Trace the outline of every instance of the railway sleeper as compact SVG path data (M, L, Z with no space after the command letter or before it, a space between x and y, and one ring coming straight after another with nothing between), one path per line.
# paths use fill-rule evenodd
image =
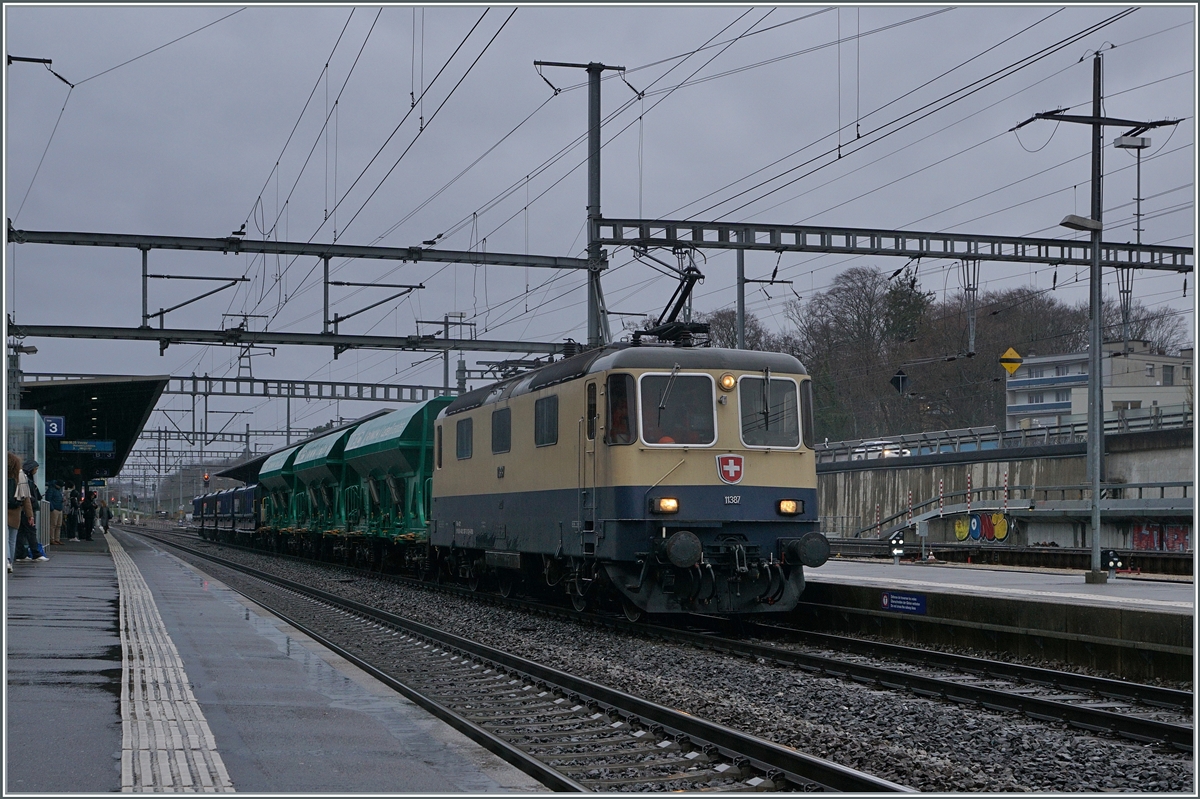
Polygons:
M591 727L587 728L577 727L565 730L553 730L531 729L534 725L519 727L509 727L502 725L485 723L480 725L486 729L503 732L506 737L515 741L525 740L535 744L548 744L553 740L560 740L566 738L573 738L579 741L585 740L589 742L602 741L614 743L624 742L634 740L627 735L602 728Z
M623 740L645 745L646 741L640 740L650 733L641 728L636 731L623 735L619 734L615 735L609 740L618 741ZM672 752L680 749L679 744L672 740L660 740L655 742L653 746L646 747L650 752ZM536 746L545 749L549 747L562 747L563 743L551 743L551 741L533 741L528 744L521 744L521 748L532 753ZM589 745L590 741L576 741L582 746ZM569 737L569 734L561 736Z
M548 729L553 732L556 727L572 726L577 730L588 733L605 734L618 732L606 724L597 724L595 720L587 717L576 716L542 721L529 721L516 717L509 717L498 719L480 721L481 726L508 729L533 730Z
M544 703L536 705L509 703L513 706L500 709L479 708L475 711L463 709L463 713L473 719L501 721L501 720L527 718L534 713L540 718L552 718L556 717L577 718L578 716L565 709L559 709L550 704Z
M726 779L722 775L708 769L702 770L677 772L666 774L660 774L625 777L621 778L576 776L577 781L590 787L607 788L646 784L711 782L716 779ZM722 791L736 791L736 787L730 783L715 789ZM751 790L765 791L773 788L756 787ZM727 778L732 782L737 779L736 775Z
M565 771L577 768L592 768L590 765L575 765L583 761L606 761L618 758L643 758L647 756L661 756L662 752L654 748L641 747L613 752L584 752L569 754L542 756L542 760L560 770ZM687 762L692 763L712 762L711 758L703 752L697 750L693 750L681 755ZM663 762L686 762L679 759Z

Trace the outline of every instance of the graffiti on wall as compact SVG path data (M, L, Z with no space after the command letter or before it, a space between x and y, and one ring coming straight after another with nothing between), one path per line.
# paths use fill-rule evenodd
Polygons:
M1191 550L1191 525L1167 525L1148 523L1136 523L1132 529L1132 546L1133 550L1150 551L1185 552Z
M1010 530L1010 523L1003 513L989 513L988 512L959 517L955 520L954 527L955 536L958 541L965 541L1004 542L1008 537Z

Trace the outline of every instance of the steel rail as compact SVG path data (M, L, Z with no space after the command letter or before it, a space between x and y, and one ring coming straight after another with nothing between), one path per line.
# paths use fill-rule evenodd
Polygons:
M1192 751L1195 732L1193 727L1140 718L1049 699L1014 694L1003 690L962 684L948 679L926 676L883 667L845 662L832 658L703 634L664 628L647 628L664 637L686 641L713 650L745 657L760 658L818 673L915 693L922 696L982 707L995 711L1016 712L1042 721L1061 721L1082 729L1099 732L1107 732L1138 741L1169 744L1183 750Z
M854 770L660 705L491 647L385 611L280 577L137 530L138 534L258 579L347 610L398 629L402 629L474 657L491 661L506 669L521 673L534 682L544 683L595 701L600 707L640 718L648 726L659 725L668 736L681 735L716 747L721 754L732 759L745 758L755 768L765 773L780 773L795 784L815 783L823 788L848 792L909 792L913 789Z
M804 642L866 656L890 658L920 665L929 664L976 674L1017 680L1064 689L1087 691L1111 698L1141 702L1158 707L1191 711L1194 705L1194 693L1187 691L1036 667L894 644L847 637L751 621L752 627L771 633L784 633L800 636Z
M499 604L588 621L635 634L651 635L741 657L763 659L817 673L900 690L908 690L921 696L980 706L999 712L1016 712L1041 721L1064 722L1081 729L1110 733L1141 742L1166 743L1186 751L1193 751L1194 728L1101 710L1043 698L1025 696L991 688L967 685L950 680L864 664L848 663L828 657L715 636L710 632L697 632L595 616L518 599L510 599L463 589L452 589L454 593ZM1129 698L1131 689L1121 694L1108 694L1122 686L1133 686L1138 701L1171 709L1193 706L1192 693L1068 673L938 653L949 664L959 657L963 663L975 663L969 668L953 664L949 667L985 673L989 665L995 663L997 671L1007 669L1011 679L1026 679L1030 682ZM387 578L432 588L428 583L388 575ZM1015 676L1027 668L1029 676ZM1090 687L1083 687L1087 681L1094 681Z

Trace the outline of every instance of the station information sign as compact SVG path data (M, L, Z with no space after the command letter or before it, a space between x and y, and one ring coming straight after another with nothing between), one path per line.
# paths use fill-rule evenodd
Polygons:
M115 445L115 440L64 440L60 442L60 452L80 452L103 453L114 453Z
M65 436L65 417L61 416L44 416L45 432L46 438L61 438Z

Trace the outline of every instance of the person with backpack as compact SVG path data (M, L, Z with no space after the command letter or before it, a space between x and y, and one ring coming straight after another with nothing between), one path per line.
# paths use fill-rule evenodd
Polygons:
M112 512L105 501L101 498L99 501L98 517L101 527L106 535L108 534L110 521L112 517Z
M8 549L7 572L12 574L15 555L17 538L23 515L27 511L32 517L32 508L31 495L28 490L27 479L22 469L22 464L20 456L10 451L7 455L7 473L8 515L7 519L8 535Z
M78 542L78 529L80 517L80 494L72 482L67 482L66 487L66 497L64 501L64 518L67 537L67 542Z
M31 458L24 462L22 469L25 479L17 488L19 498L23 487L25 496L29 501L29 507L22 507L22 518L19 525L16 551L24 555L27 546L30 562L44 562L49 560L38 538L36 523L36 513L40 508L42 497L34 479L40 464Z
M81 541L91 541L96 518L96 512L97 508L96 501L97 496L95 492L88 492L81 506L82 516L83 522L79 531Z
M51 545L62 545L60 534L63 519L64 499L62 489L62 481L54 480L49 483L46 492L45 497L50 507L50 525L49 536Z

